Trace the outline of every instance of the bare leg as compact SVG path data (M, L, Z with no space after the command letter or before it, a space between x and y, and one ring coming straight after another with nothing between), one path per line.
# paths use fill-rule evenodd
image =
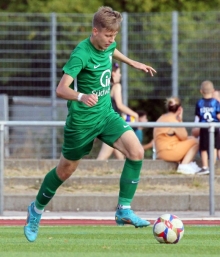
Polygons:
M207 151L201 151L201 157L202 163L202 167L208 167L208 155Z
M209 167L208 159L208 155L207 151L202 151L201 154L202 166L205 167ZM214 150L214 165L216 162L217 155L217 151L215 148Z
M114 147L124 154L125 157L131 160L142 160L144 157L144 150L142 146L136 136L134 132L130 130L131 131L127 131L114 143Z
M61 154L60 160L58 165L56 169L57 174L60 179L60 180L64 181L68 179L76 169L80 161L81 160L74 161L68 160Z
M214 149L214 164L216 164L217 158L217 149Z
M187 164L191 162L194 158L198 151L198 146L199 148L198 144L195 144L195 145L190 148L190 149L186 154L181 163L183 164Z
M114 150L114 148L113 148L108 145L104 143L102 143L101 149L98 155L97 160L108 160L109 156L110 157Z
M113 152L116 158L116 159L120 160L124 160L124 156L119 150L115 149L114 150Z
M219 161L220 159L220 150L217 150L217 157Z

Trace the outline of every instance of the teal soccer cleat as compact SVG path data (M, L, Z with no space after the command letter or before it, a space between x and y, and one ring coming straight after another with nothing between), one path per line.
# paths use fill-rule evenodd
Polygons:
M150 225L150 222L146 220L144 220L139 217L135 214L134 213L131 209L117 209L115 216L115 220L117 224L118 225L122 226L126 224L129 224L135 226L135 228L139 228L146 227Z
M34 242L36 240L38 232L40 220L41 220L41 214L37 214L34 210L34 202L32 202L28 207L27 214L27 218L26 225L24 227L24 232L25 236L29 242Z

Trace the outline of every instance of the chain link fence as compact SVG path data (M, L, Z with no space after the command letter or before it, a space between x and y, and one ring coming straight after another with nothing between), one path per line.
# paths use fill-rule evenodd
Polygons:
M123 100L127 104L130 100L163 99L172 95L179 96L182 100L185 111L184 116L185 121L194 121L194 107L197 100L200 96L199 85L204 80L212 80L217 90L219 83L220 36L218 29L220 12L196 12L168 13L123 13L123 21L121 30L117 37L118 48L129 57L148 64L157 69L157 74L153 77L148 76L125 65L122 65ZM0 92L1 96L0 101L1 114L0 120L8 119L14 121L36 120L47 121L65 120L67 110L65 101L56 98L55 89L62 75L62 68L74 47L82 40L90 35L91 29L92 14L61 14L57 13L41 14L2 13L0 19L1 28L0 33ZM16 127L7 131L5 139L6 145L5 157L34 158L55 158L59 157L62 140L62 129L53 128L41 129ZM93 152L89 157L94 158L97 152ZM100 145L96 144L97 150Z

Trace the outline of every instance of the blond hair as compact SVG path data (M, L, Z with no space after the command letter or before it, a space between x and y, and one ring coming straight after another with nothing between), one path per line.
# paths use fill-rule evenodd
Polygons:
M181 100L179 98L175 97L169 97L171 98L167 98L165 102L165 105L168 112L172 112L175 113L181 105Z
M203 81L200 86L201 93L207 95L205 94L209 94L213 93L214 89L214 86L212 82L207 80L208 81Z
M98 9L98 10L94 15L92 23L93 27L100 29L104 28L110 31L114 31L114 32L119 30L121 25L122 20L122 16L119 12L115 11L110 7L104 6L103 6Z

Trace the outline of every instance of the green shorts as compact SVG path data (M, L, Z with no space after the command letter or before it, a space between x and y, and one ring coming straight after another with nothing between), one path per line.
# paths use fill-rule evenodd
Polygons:
M118 113L112 112L105 119L100 122L94 127L83 128L79 126L75 126L74 128L70 128L66 126L64 128L64 141L62 149L62 153L65 158L69 160L79 160L84 156L89 154L93 146L94 138L98 138L102 141L111 146L113 146L113 143L125 132L132 129L123 119Z

